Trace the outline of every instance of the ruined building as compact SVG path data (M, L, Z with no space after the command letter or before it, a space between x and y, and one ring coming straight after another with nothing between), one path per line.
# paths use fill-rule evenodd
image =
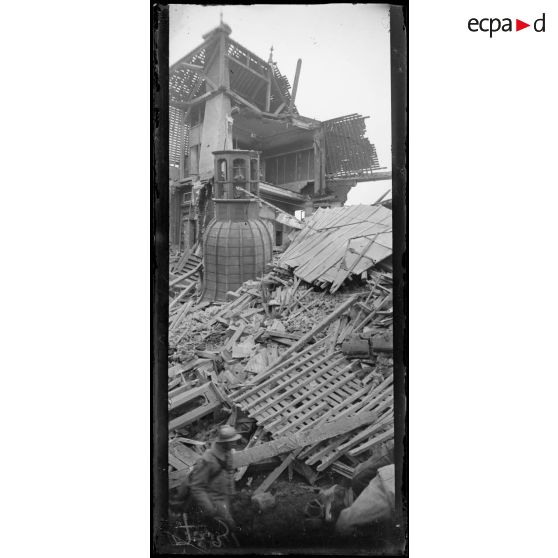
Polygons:
M258 190L260 215L268 224L274 247L279 248L288 242L287 234L298 222L288 215L310 214L318 207L337 207L343 205L349 191L357 182L389 178L389 173L381 172L375 148L365 136L365 117L354 114L322 122L300 115L295 104L296 91L300 67L299 62L292 92L288 79L281 74L271 54L267 62L232 39L230 27L223 23L203 36L203 43L171 66L169 75L170 185L170 244L175 249L190 248L198 242L215 216L214 191L214 152L225 150L253 150L259 152L259 185Z

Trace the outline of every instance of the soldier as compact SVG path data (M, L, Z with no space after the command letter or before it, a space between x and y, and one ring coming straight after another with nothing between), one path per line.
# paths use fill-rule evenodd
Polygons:
M188 477L178 490L177 500L183 503L183 507L199 515L209 524L218 519L225 522L232 531L236 528L235 523L230 511L230 499L234 491L234 485L232 455L232 449L237 441L241 437L233 427L226 425L220 428L218 437L211 446L194 465L192 470Z

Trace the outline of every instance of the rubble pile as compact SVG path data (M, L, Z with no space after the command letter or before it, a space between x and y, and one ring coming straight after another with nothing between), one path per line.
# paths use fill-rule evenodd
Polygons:
M294 470L312 484L324 470L350 478L358 465L376 453L385 453L386 444L393 443L392 277L389 272L368 270L366 281L354 282L333 294L306 283L288 270L275 266L264 277L244 283L237 291L227 293L227 303L198 302L196 294L201 291L196 260L189 258L190 271L181 270L181 276L191 273L172 294L169 317L169 479L171 488L176 487L201 453L219 425L228 422L241 432L243 450L236 452L238 481L250 470L246 483L252 484L254 475L271 472L254 491L255 495L265 493L284 470L292 477Z

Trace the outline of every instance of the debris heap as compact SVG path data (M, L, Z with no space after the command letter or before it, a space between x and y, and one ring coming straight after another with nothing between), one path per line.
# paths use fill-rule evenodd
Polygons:
M198 303L200 262L195 253L176 259L171 277L171 299L169 309L169 474L171 488L179 483L200 454L220 423L233 424L243 435L244 449L235 452L236 480L242 479L247 470L270 472L255 488L255 495L265 493L283 471L300 473L312 485L325 470L350 478L359 464L373 456L385 455L393 440L392 276L386 263L391 255L390 211L382 206L364 207L337 220L334 243L330 235L331 216L319 210L267 274L228 293L226 303ZM375 214L378 222L354 223Z

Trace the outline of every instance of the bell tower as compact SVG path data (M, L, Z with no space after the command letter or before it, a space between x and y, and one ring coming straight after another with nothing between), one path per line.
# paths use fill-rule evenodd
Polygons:
M258 196L259 190L259 152L250 150L223 150L214 152L214 190L215 218L208 227L204 236L203 248L204 270L203 291L202 296L204 300L225 301L227 291L236 290L246 281L262 275L265 271L265 267L272 257L272 238L266 225L259 215L259 202L251 195Z

